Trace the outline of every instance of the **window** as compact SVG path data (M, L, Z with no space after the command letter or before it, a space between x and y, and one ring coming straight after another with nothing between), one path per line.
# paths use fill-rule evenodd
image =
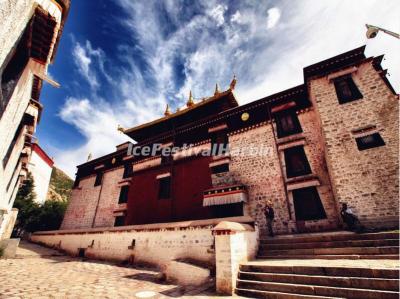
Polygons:
M342 104L350 102L355 100L360 99L363 97L357 86L355 84L351 76L352 75L347 75L335 79L334 84L336 91L339 103L340 104Z
M127 203L128 199L129 186L122 186L120 192L119 199L118 203L121 204L123 203Z
M221 131L214 133L211 138L211 146L212 154L215 155L221 155L225 154L229 152L229 139L227 133L224 131Z
M293 190L293 197L296 219L297 220L313 220L324 219L326 218L326 214L316 188L314 187L310 187L308 188Z
M97 172L95 181L94 186L98 186L102 184L103 172L99 171L100 172Z
M278 138L286 137L287 136L298 133L302 132L302 129L299 122L296 112L293 110L290 110L275 114L275 118L277 126L277 132Z
M285 149L284 152L286 167L286 171L288 179L289 178L308 174L312 173L306 156L304 150L303 146L296 146L296 147Z
M379 133L373 133L373 134L361 137L356 138L356 140L357 146L360 151L376 147L384 146L385 144L384 140L382 138Z
M229 164L227 163L223 163L225 164L222 164L211 167L211 170L212 174L216 174L226 172L230 171L229 170Z
M171 181L171 177L169 176L167 177L166 177L158 179L159 183L159 199L169 199L170 197Z
M116 227L120 226L124 226L125 224L125 216L116 216L115 219L114 226Z
M124 178L128 178L132 176L133 172L132 163L129 162L124 165L123 179Z

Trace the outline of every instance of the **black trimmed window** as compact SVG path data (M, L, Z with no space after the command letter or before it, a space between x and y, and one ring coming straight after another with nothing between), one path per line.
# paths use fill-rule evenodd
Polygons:
M361 137L358 137L356 138L357 148L361 151L372 148L383 146L386 144L379 133L374 133L372 134Z
M278 138L280 138L299 133L303 132L302 131L302 129L296 113L296 111L291 109L292 110L288 110L281 112L275 114L275 118L277 126L277 134Z
M114 227L123 226L125 225L125 216L116 216L115 219L114 223Z
M220 173L229 172L229 163L223 163L225 164L216 165L211 167L211 172L212 174L216 174Z
M213 133L211 136L211 146L212 154L215 155L221 155L225 154L229 152L229 139L226 131L220 131Z
M171 177L169 176L167 177L166 177L158 179L159 185L159 199L169 199L171 195Z
M295 211L296 219L298 221L326 219L326 214L320 198L316 187L309 187L307 188L293 190L293 199Z
M128 162L129 163L124 164L124 167L123 178L128 178L132 176L133 174L133 170L132 163Z
M103 174L104 173L100 171L98 172L97 172L95 181L94 186L98 186L102 184Z
M123 186L122 186L120 190L119 200L118 203L120 204L127 203L128 199L129 186L127 185Z
M303 146L298 146L290 148L284 150L286 169L287 178L290 178L309 174L311 173L311 169L305 153L304 148Z
M344 75L346 76L339 77L335 79L334 80L334 84L339 103L340 104L342 104L357 100L363 98L363 97L361 93L351 76L352 75Z

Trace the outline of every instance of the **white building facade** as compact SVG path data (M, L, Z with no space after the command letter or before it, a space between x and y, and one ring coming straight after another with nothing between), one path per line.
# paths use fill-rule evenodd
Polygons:
M32 151L30 161L28 167L29 172L31 173L34 181L34 191L36 195L35 201L39 204L43 204L46 200L47 195L49 187L50 180L54 162L37 143L32 145Z
M19 185L26 175L32 151L32 144L37 123L39 123L42 106L39 99L43 80L57 86L58 84L47 77L47 66L53 62L56 50L69 8L69 0L6 0L0 2L0 139L0 240L10 237L18 212L12 208Z

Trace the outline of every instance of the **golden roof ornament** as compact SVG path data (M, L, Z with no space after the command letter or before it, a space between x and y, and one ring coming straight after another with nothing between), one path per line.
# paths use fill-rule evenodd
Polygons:
M191 90L190 91L189 98L186 104L188 106L186 107L191 107L195 104L193 98Z
M216 83L215 89L214 96L220 93L218 86L218 83Z
M124 132L124 128L120 125L118 124L117 130L121 132Z
M171 115L171 112L169 108L169 104L167 104L166 107L164 114L164 116L168 116Z
M92 153L89 153L87 158L87 162L91 160L92 160Z
M237 82L235 73L234 76L230 84L230 90L234 90L235 86Z

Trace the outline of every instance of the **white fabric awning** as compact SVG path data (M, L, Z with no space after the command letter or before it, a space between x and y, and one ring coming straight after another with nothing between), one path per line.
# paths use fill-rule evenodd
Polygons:
M203 206L207 206L220 205L230 204L242 202L246 202L247 200L247 195L245 190L237 190L233 191L229 191L221 193L214 194L208 195L204 195L203 204Z

